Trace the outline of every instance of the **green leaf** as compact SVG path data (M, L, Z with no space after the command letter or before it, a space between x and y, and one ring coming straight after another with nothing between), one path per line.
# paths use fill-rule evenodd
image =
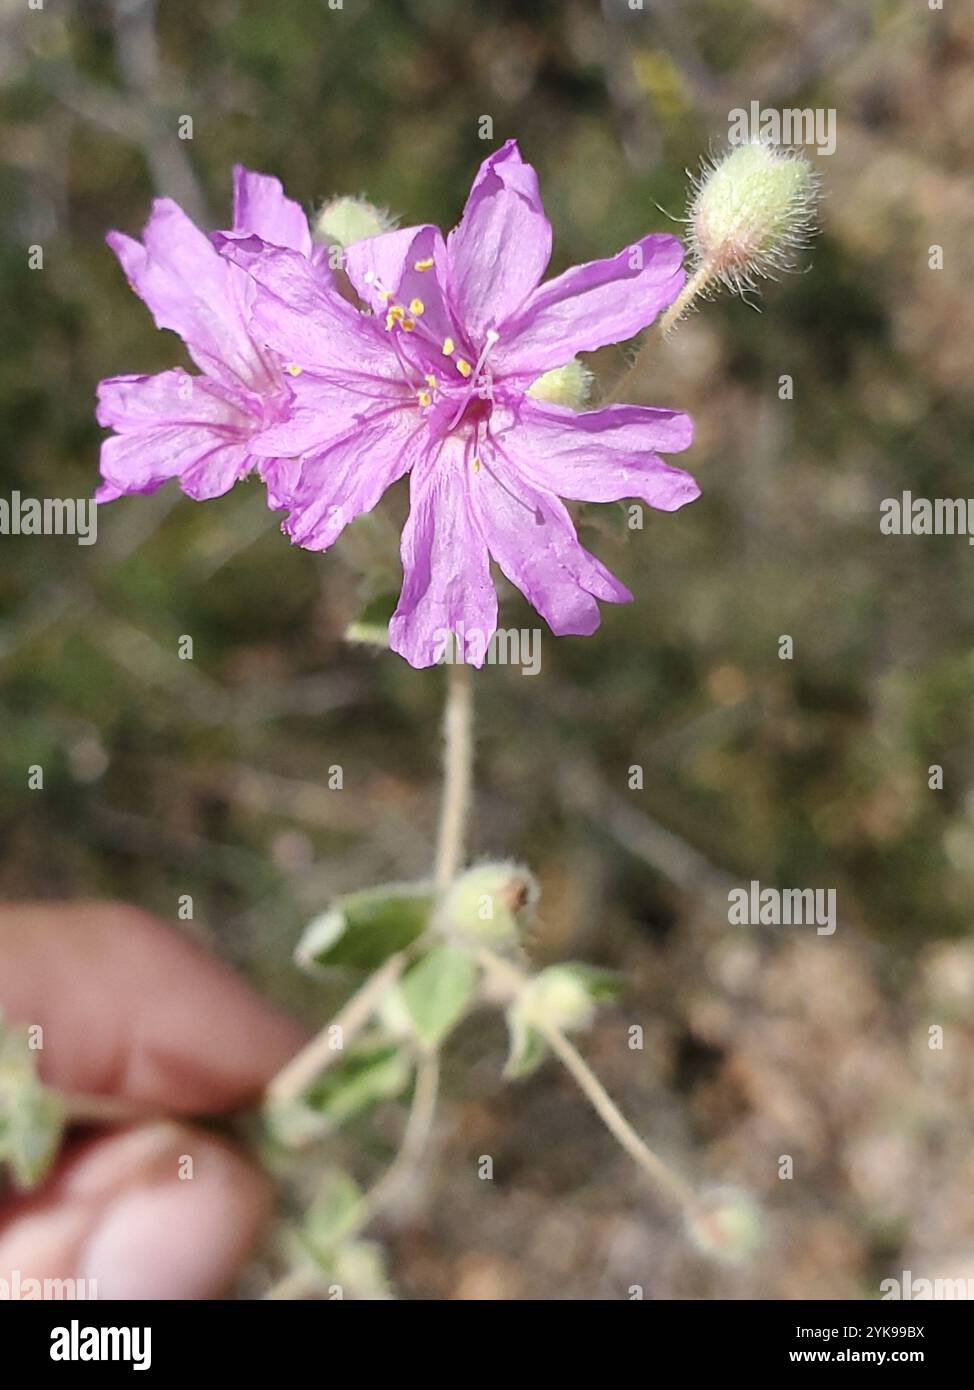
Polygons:
M20 1030L7 1030L0 1017L0 1164L7 1163L15 1186L22 1190L31 1189L43 1180L57 1155L65 1125L64 1106L58 1094L44 1086L36 1072L36 1054L29 1046L26 1034Z
M448 945L433 947L404 977L399 987L399 994L408 1011L418 1038L429 1047L436 1047L463 1016L471 1002L477 985L478 969L469 955Z
M347 1056L322 1075L309 1089L306 1099L307 1106L325 1118L330 1128L337 1128L378 1101L397 1097L407 1088L412 1075L412 1062L403 1046L380 1039L361 1039L350 1048Z
M339 1168L325 1174L315 1198L305 1216L303 1234L310 1250L317 1260L329 1260L338 1244L353 1230L361 1209L362 1192L352 1177Z
M433 903L432 893L427 883L383 885L353 893L337 900L330 909L312 921L305 930L294 954L298 964L307 969L344 968L368 972L378 968L389 956L411 944L426 929Z
M512 1079L519 1079L535 1071L548 1055L548 1047L542 1035L528 1023L521 1012L513 1008L508 1010L506 1016L509 1030L510 1046L509 1054L504 1071L505 1076Z

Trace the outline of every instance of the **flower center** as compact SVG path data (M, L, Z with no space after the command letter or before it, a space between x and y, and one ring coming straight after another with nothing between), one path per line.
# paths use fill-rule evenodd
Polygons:
M459 404L457 411L448 428L453 429L468 410L475 395L484 403L491 402L493 398L493 381L491 372L486 365L489 354L499 337L495 330L489 328L485 336L486 340L475 367L471 374L471 384L466 394ZM486 408L479 413L486 413Z
M487 360L499 336L494 329L487 330L483 347L474 365L458 352L455 339L448 334L440 342L424 319L426 304L418 297L413 297L408 304L401 304L370 270L364 277L385 306L385 329L390 334L406 380L413 389L419 406L426 411L432 409L440 389L447 393L443 404L456 402L455 413L445 424L446 430L452 430L465 418L481 418L488 412L493 396L493 378ZM416 340L435 353L435 365L446 370L446 376L439 370L426 371L420 381L417 374L423 369L412 360L413 354L404 351L399 342L399 334L415 335ZM466 388L457 400L455 389L462 381ZM415 269L427 269L432 262L417 262Z

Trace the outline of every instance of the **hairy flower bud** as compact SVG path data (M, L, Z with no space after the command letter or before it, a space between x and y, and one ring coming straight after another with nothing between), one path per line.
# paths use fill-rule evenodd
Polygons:
M721 1263L730 1264L742 1264L754 1251L761 1241L761 1213L756 1203L745 1191L731 1187L720 1187L701 1194L687 1214L687 1228L691 1239L700 1251Z
M596 1001L584 978L571 966L553 966L546 969L533 979L523 992L515 1007L527 1024L553 1027L566 1031L577 1031L589 1027L595 1017Z
M313 230L314 240L320 243L345 247L364 239L387 231L395 225L395 219L386 211L361 198L342 196L329 201L320 210L314 219Z
M588 402L594 378L592 372L576 357L563 366L549 370L535 380L526 393L534 399L579 409Z
M755 276L767 278L792 266L795 251L805 246L814 228L814 211L819 179L802 153L758 141L736 147L709 168L705 165L696 183L690 209L691 242L697 265L709 265L712 275L736 291L755 288Z
M459 876L445 895L438 917L438 927L447 934L491 946L511 945L519 941L524 928L529 922L539 891L535 878L526 868L511 862L495 862L476 866Z
M802 152L759 141L734 147L716 160L704 160L693 185L687 219L693 269L683 289L661 320L666 333L677 323L695 298L720 284L741 295L756 291L760 280L794 268L796 254L807 245L816 228L816 207L820 180Z

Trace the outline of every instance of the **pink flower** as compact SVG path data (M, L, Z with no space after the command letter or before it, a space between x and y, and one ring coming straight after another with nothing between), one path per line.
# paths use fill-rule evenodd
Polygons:
M291 398L280 364L250 328L250 308L257 288L250 277L219 254L210 240L170 199L157 199L140 243L117 231L106 236L132 286L150 309L158 327L176 331L203 375L192 375L179 368L152 376L130 375L103 380L98 386L98 422L116 431L101 446L99 503L130 493L153 491L168 479L178 478L184 493L197 500L220 496L256 466L268 482L274 506L275 460L251 453L252 437L286 416ZM314 257L308 222L300 206L285 197L278 179L234 168L234 231L256 233L267 243L288 248L303 259Z
M695 480L658 456L687 448L693 432L687 415L668 410L617 404L581 414L526 395L536 378L583 352L631 338L675 298L683 283L681 242L669 235L647 236L610 259L582 265L541 284L551 251L551 230L542 208L535 172L511 141L483 162L459 225L446 239L430 224L389 232L349 246L344 263L355 290L372 312L363 314L339 295L327 275L298 251L267 245L267 235L217 238L225 257L251 274L260 288L252 303L252 332L287 364L293 398L285 411L247 444L266 460L295 459L290 473L277 464L277 490L289 513L284 529L298 545L325 550L355 516L374 507L388 486L409 472L411 507L400 545L405 579L390 629L390 645L417 668L438 660L448 633L477 634L467 659L479 664L496 625L497 605L490 560L522 591L556 634L592 634L600 620L598 601L628 602L631 593L582 547L562 498L599 502L635 497L661 510L675 510L700 495Z

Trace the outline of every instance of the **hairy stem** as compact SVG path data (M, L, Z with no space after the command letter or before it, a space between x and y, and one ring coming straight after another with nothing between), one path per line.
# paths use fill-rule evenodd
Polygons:
M418 1060L415 1085L401 1145L390 1165L374 1185L364 1193L344 1231L344 1240L351 1241L358 1237L380 1213L393 1205L399 1196L403 1182L417 1169L422 1160L432 1131L438 1098L440 1068L438 1051L422 1051ZM283 1300L313 1297L320 1293L324 1280L321 1271L307 1263L287 1273L262 1296L266 1300Z
M704 260L685 282L680 294L669 306L660 320L659 326L664 338L670 334L693 300L700 292L704 290L717 273L713 260Z
M417 1169L423 1157L432 1131L439 1091L439 1055L435 1050L420 1054L412 1100L401 1146L392 1163L379 1180L363 1197L361 1213L355 1224L357 1230L364 1228L383 1210L394 1203L399 1194L402 1182Z
M712 262L706 260L685 282L681 292L666 310L655 326L664 339L670 335L696 296L702 292L715 277L716 269ZM639 376L644 357L655 340L654 336L646 340L632 363L616 380L604 396L601 404L606 405L617 402L627 394Z
M447 665L448 679L444 717L444 779L433 883L438 897L447 890L462 862L464 840L472 786L473 741L473 699L470 667L460 661ZM370 976L339 1012L272 1080L265 1091L265 1102L279 1105L298 1099L311 1083L342 1056L344 1048L367 1024L387 992L403 972L411 953L408 949L393 954ZM334 1046L334 1029L339 1029L340 1046Z
M344 1049L368 1021L386 993L404 969L409 953L405 950L392 954L375 973L371 975L327 1025L270 1082L265 1093L265 1101L278 1104L296 1100L314 1080L344 1055ZM339 1028L340 1047L334 1045L333 1032Z
M437 895L443 895L462 865L466 827L471 798L473 758L473 693L470 667L459 659L447 664L448 679L444 720L444 782L434 874L434 884Z
M536 1023L534 1025L572 1076L612 1135L640 1168L675 1204L686 1210L694 1200L694 1190L655 1154L641 1138L612 1099L601 1082L563 1031L556 1026ZM530 977L517 966L485 948L476 951L477 958L487 973L494 978L512 1000L517 998L530 982Z
M614 1138L644 1172L681 1208L689 1207L694 1198L693 1190L681 1177L670 1169L645 1143L619 1109L595 1074L572 1043L558 1028L542 1025L539 1030L581 1089Z

